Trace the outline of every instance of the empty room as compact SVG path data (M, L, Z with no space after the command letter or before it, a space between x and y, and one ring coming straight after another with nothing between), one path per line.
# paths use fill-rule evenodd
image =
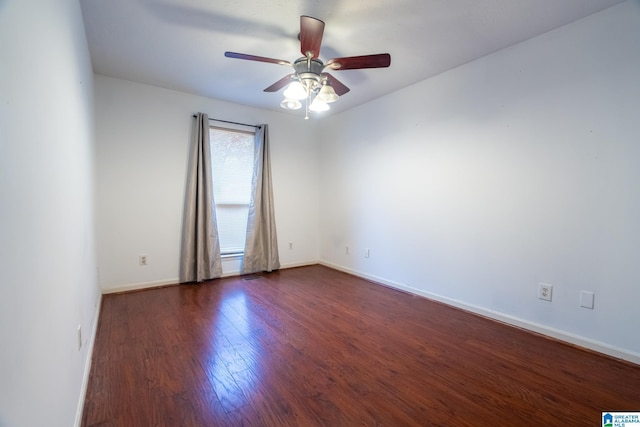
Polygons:
M640 0L321 1L93 0L0 0L0 343L0 426L339 426L640 425L640 48Z

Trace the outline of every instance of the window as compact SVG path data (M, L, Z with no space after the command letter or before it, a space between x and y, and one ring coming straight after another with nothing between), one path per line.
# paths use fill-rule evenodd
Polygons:
M240 254L244 252L249 205L251 196L251 190L254 156L254 133L250 132L216 127L211 126L210 133L213 189L221 254L226 255Z

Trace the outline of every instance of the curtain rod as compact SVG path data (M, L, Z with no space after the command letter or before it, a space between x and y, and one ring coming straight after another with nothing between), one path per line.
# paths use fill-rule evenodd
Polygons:
M237 122L224 120L212 118L208 118L209 121L214 121L232 124L244 126L252 127L260 129L261 127L261 125L256 125L248 124ZM196 116L198 115L193 115L194 118L198 117Z

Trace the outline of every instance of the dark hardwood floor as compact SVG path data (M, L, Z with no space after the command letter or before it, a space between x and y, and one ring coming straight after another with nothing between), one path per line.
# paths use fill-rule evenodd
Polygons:
M260 275L254 280L228 278L197 285L183 285L116 295L104 295L82 425L86 426L601 426L601 411L640 411L640 366L599 355L419 297L397 291L319 265Z

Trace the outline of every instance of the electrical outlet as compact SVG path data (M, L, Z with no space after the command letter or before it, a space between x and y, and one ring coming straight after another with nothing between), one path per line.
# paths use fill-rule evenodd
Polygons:
M594 307L594 293L589 291L582 290L580 294L580 306L584 308L593 309Z
M367 258L371 257L370 256L370 251L369 249L365 249L364 253L364 257Z
M293 248L293 242L289 242L289 249L292 250Z
M78 325L77 330L77 350L80 351L82 347L82 332L81 325Z
M544 300L548 301L552 301L552 296L553 286L548 284L540 283L539 282L538 297L538 298Z
M345 254L348 255L350 254L350 248L347 244L345 247Z
M139 258L139 264L140 266L144 266L148 265L148 256L146 255L140 255Z

